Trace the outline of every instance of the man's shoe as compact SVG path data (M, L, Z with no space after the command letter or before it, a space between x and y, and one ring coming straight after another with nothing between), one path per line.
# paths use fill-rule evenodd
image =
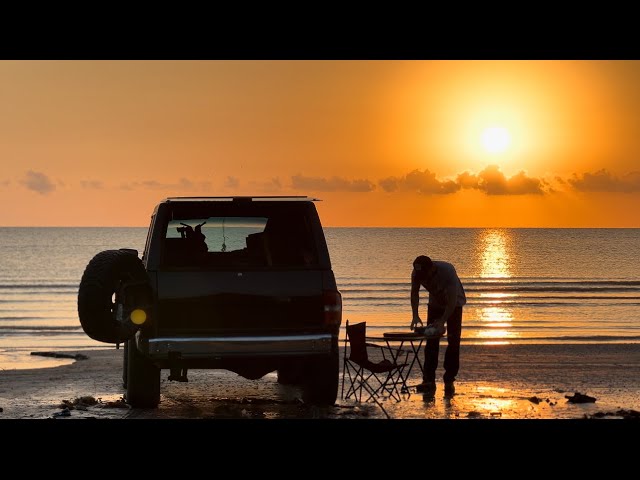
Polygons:
M445 382L444 396L447 398L452 398L455 394L455 387L454 382Z
M423 382L423 383L417 386L416 389L418 393L422 393L426 396L434 396L436 392L436 386L435 382Z

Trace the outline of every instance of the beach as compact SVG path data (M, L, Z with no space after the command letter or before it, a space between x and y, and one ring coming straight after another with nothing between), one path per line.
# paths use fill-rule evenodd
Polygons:
M188 383L168 382L168 370L162 370L161 401L159 408L148 410L129 408L123 400L124 390L121 379L123 350L111 349L78 350L64 353L87 355L85 359L50 368L17 369L5 368L0 375L0 419L55 419L59 421L91 418L114 419L299 419L445 419L454 420L485 419L495 421L503 419L637 419L640 411L640 344L522 344L518 345L463 345L461 352L461 367L456 384L456 395L451 399L443 398L443 384L439 378L435 398L427 401L413 388L399 403L385 398L379 406L372 402L362 403L338 398L334 407L316 407L303 404L299 388L277 384L275 372L257 380L247 380L232 372L221 370L189 370ZM573 403L566 397L574 397L577 393L596 398L595 402ZM419 369L414 369L408 382L411 386L420 382ZM445 348L440 348L441 364Z

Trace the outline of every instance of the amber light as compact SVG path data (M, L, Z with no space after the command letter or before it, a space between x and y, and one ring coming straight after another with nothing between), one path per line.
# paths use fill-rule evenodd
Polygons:
M132 322L136 325L142 325L147 319L147 315L145 311L141 309L136 309L131 312L131 313L130 317Z

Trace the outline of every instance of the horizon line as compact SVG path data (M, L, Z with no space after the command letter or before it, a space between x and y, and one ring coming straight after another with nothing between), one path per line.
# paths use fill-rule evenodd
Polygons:
M324 225L323 228L360 228L364 229L371 228L406 229L640 229L640 226L356 226L340 226ZM149 225L53 225L0 225L0 228L143 228L148 229Z

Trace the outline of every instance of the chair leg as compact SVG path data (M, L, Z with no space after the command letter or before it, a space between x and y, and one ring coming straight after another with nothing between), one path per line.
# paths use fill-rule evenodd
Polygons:
M343 389L344 383L348 377L350 384L345 395L341 398L348 399L353 396L358 403L363 401L363 389L368 395L364 400L366 402L373 400L377 402L377 397L381 394L386 393L395 400L400 401L401 397L397 391L397 387L401 382L394 377L393 372L387 373L384 379L373 372L365 372L364 368L360 367L355 367L347 362L345 370L345 374L343 374Z
M357 403L362 403L362 399L363 389L367 392L368 396L365 400L365 402L372 401L380 408L389 420L390 416L378 398L378 394L385 383L380 381L379 377L372 372L367 376L365 378L364 368L360 367L357 368L347 362L345 365L346 374L349 378L350 385L347 389L344 399L349 399L352 395ZM377 388L372 387L368 382L373 377L378 384ZM346 378L343 373L343 383Z
M384 392L388 393L390 397L399 402L402 400L401 394L401 390L404 385L402 374L404 367L403 366L395 370L388 372L384 380L381 384L380 389Z
M346 357L346 353L345 356L343 359L342 381L341 393L341 397L340 398L344 399L344 392L345 376L346 364L347 362Z
M383 379L374 372L370 372L364 379L364 384L369 388L365 388L369 394L369 397L365 400L368 401L378 396L383 395L386 393L395 400L399 401L400 399L396 385L397 381L393 379L392 372L387 373ZM375 380L376 387L375 388L371 385L372 379Z
M350 385L347 390L346 395L342 398L348 399L353 395L356 401L360 401L361 397L361 391L360 394L360 400L357 393L361 390L362 380L360 379L361 375L361 368L357 368L353 365L346 362L346 373L348 376ZM343 377L343 383L345 378Z
M375 395L374 395L371 397L376 404L377 405L378 405L384 414L386 418L391 418L378 399L379 398Z

